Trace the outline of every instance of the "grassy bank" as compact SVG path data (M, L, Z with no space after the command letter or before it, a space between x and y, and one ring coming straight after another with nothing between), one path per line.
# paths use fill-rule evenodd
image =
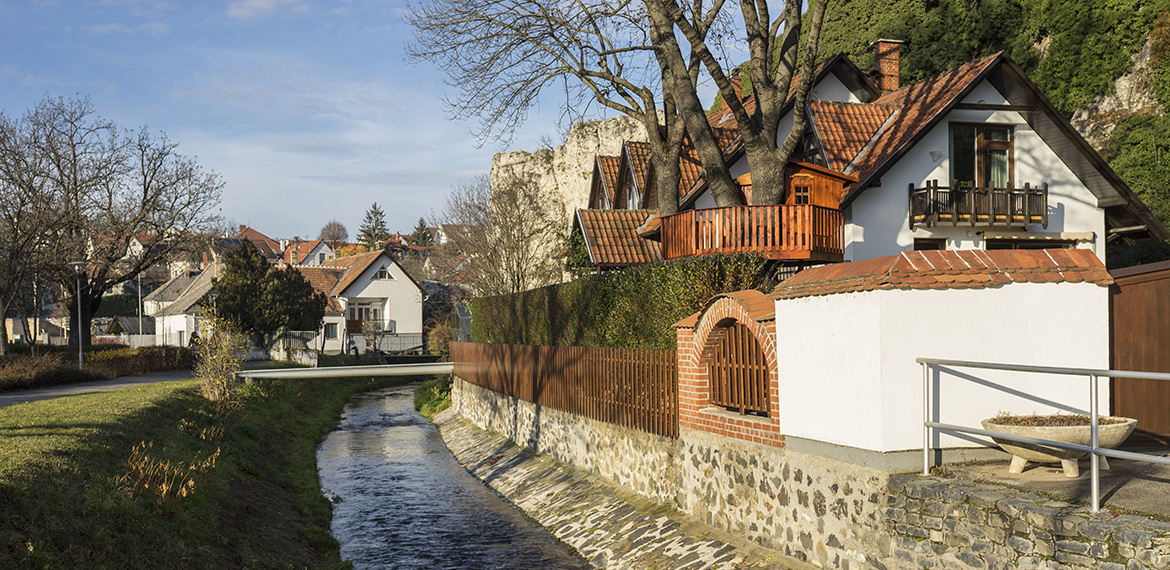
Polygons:
M425 381L417 388L414 394L414 407L422 415L429 418L450 407L451 403L450 395L451 383L450 377L436 377Z
M339 558L337 543L328 533L332 511L318 488L315 454L317 442L336 425L341 409L354 393L418 379L388 378L259 382L245 389L238 406L217 409L200 397L196 381L166 383L0 408L0 568L317 568L348 567Z

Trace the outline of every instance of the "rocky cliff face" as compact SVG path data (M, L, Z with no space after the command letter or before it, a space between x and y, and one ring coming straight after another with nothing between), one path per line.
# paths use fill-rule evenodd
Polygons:
M1078 110L1071 119L1071 123L1094 148L1100 151L1119 122L1126 117L1137 114L1161 114L1165 111L1155 98L1153 88L1153 71L1150 64L1150 44L1148 40L1141 50L1133 55L1130 71L1116 81L1115 92L1109 95L1099 96L1086 108Z
M493 187L502 176L532 177L540 187L543 193L560 196L568 214L587 206L595 155L618 155L623 140L646 141L646 135L642 125L629 117L622 116L608 119L588 121L572 125L563 144L553 149L541 149L534 152L519 150L494 155L490 174Z

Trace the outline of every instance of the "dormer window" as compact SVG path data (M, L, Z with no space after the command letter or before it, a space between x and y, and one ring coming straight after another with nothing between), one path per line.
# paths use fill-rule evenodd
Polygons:
M959 188L985 187L1002 188L1013 188L1013 139L1011 127L1002 125L966 124L950 124L950 135L951 179L958 181Z

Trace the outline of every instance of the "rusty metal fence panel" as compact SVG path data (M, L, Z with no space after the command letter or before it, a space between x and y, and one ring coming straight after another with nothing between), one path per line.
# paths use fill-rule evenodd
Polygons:
M454 342L450 346L455 375L471 383L527 401L594 419L674 438L678 435L677 363L675 350L513 345Z

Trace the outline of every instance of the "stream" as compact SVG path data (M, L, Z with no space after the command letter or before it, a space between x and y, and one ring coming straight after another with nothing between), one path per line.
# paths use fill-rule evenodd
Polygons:
M338 428L329 434L318 450L318 467L323 494L334 501L332 533L340 543L342 559L352 561L354 568L435 569L583 569L589 566L569 549L457 464L435 427L413 409L414 384L357 395L348 405Z

